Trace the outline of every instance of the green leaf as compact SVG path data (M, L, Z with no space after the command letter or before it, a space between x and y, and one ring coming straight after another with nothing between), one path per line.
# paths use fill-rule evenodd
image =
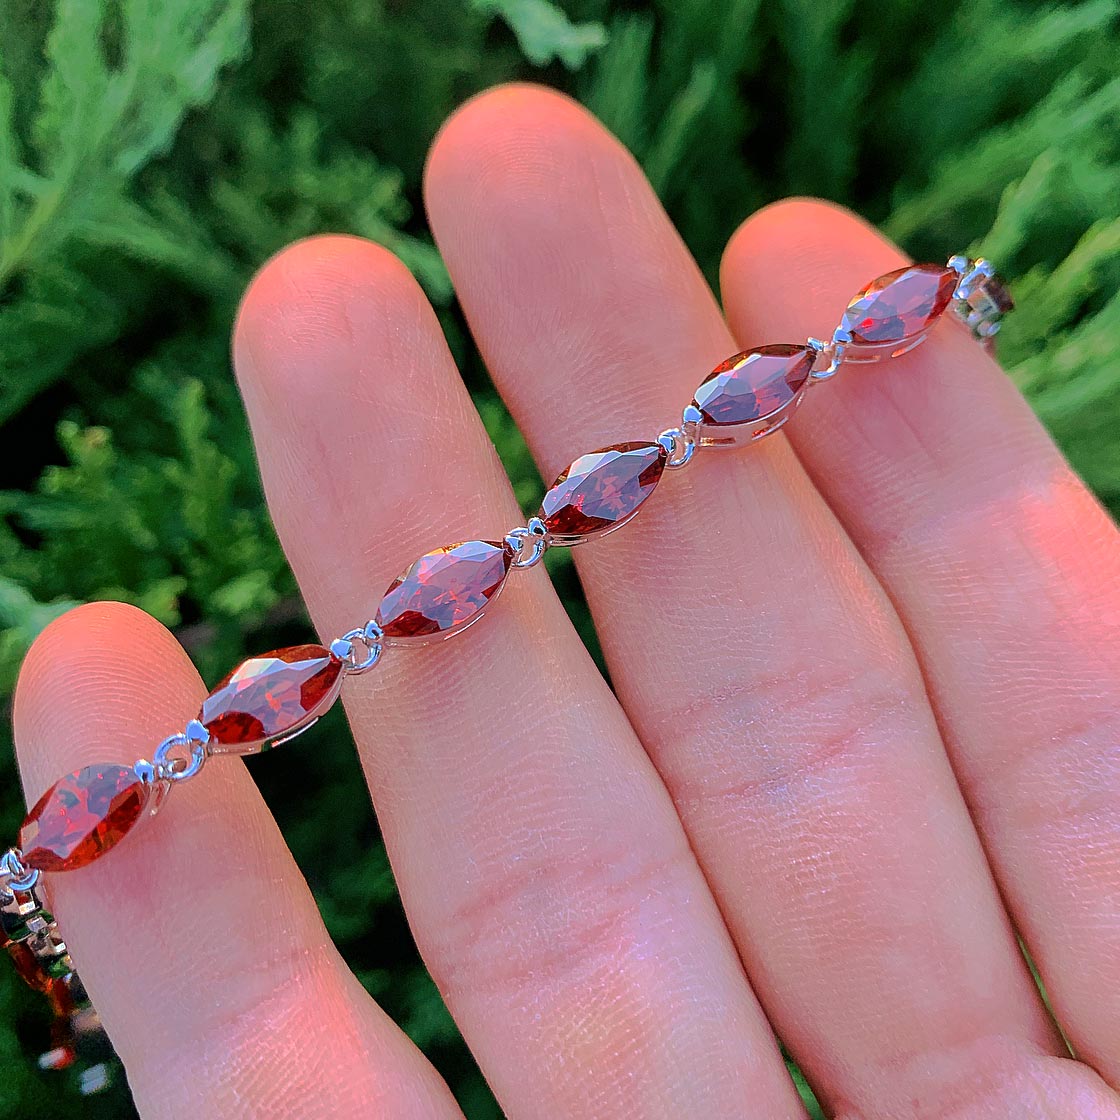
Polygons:
M3 634L0 644L0 688L9 689L14 683L18 663L37 636L48 624L78 604L75 600L61 599L48 603L39 603L24 587L0 574L0 630Z
M585 99L587 105L626 146L639 155L644 151L646 142L652 48L655 26L652 19L639 15L627 15L613 21L608 42L596 61L593 78Z
M106 0L57 0L53 26L46 45L46 56L49 66L40 90L40 109L34 125L34 135L42 169L48 177L66 184L88 157L103 141L119 111L120 91L111 81L102 49L102 26L106 11Z
M2 68L2 59L0 59L0 246L8 237L12 229L15 213L19 154L18 143L14 128L12 91L11 86Z
M592 53L602 48L606 41L606 32L602 24L596 22L574 23L557 5L546 0L473 0L476 10L500 17L512 30L526 58L535 65L543 66L558 58L569 70L578 70Z
M0 252L0 289L15 274L51 257L67 239L106 222L105 212L119 206L130 181L152 158L166 150L188 112L213 97L219 72L247 48L247 0L122 0L119 12L104 0L57 0L54 22L44 48L48 67L39 92L39 108L32 129L39 168L21 170L35 202L18 230L11 231ZM110 66L105 46L117 13L120 17L120 61Z
M708 108L717 89L717 72L714 63L705 61L696 64L687 85L672 99L643 162L647 175L655 189L661 192L665 191L677 167L683 160L695 135L697 123Z

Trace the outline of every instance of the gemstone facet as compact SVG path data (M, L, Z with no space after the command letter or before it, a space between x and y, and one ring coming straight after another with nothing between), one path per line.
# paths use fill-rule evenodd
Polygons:
M665 450L658 443L629 442L613 445L579 457L559 476L544 496L539 514L549 532L559 543L573 543L590 535L609 532L627 522L652 493L663 474L667 458Z
M197 718L209 732L217 753L223 753L223 747L238 751L294 734L318 718L335 701L341 681L342 662L321 646L308 644L271 651L245 660L214 688L204 701Z
M31 867L47 872L72 870L86 865L115 846L140 819L148 801L150 788L140 780L132 768L118 765L99 764L88 766L61 779L46 791L26 817L20 829L20 844L25 862Z
M730 425L754 422L770 416L790 404L807 383L816 355L806 346L777 344L758 347L736 355L719 364L697 390L693 402L701 411L705 423L716 425Z
M1004 280L999 275L992 275L974 285L966 300L970 308L985 318L999 318L1014 309L1014 301Z
M932 264L918 264L898 269L881 276L860 290L849 304L842 320L842 326L850 332L854 343L895 343L921 334L944 312L951 300L959 278L954 269Z
M486 541L469 541L434 550L419 558L390 585L377 611L376 620L388 640L441 637L462 629L477 619L481 611L500 591L510 570L513 553L501 543Z

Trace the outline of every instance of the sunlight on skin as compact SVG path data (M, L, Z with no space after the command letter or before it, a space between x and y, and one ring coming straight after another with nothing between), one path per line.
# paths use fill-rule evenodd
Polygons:
M789 1120L804 1115L760 1005L839 1120L1118 1120L1116 1038L1120 1036L1120 775L1115 747L1120 671L1120 556L1113 527L1069 473L1014 389L962 331L949 326L888 368L857 369L808 402L788 431L743 454L702 456L685 476L668 478L629 530L576 554L620 702L598 674L541 570L520 575L470 638L394 656L347 691L346 706L412 927L434 977L510 1119ZM227 759L174 797L138 843L54 889L59 913L147 1118L187 1115L324 1119L372 1110L395 1120L454 1120L460 1111L429 1064L346 973L274 823L240 762ZM712 365L737 347L702 279L633 160L582 109L551 91L516 85L478 97L452 118L436 142L425 184L432 223L481 349L546 476L590 447L659 431ZM421 289L390 253L354 238L326 237L294 245L264 266L242 303L233 348L273 518L322 637L367 618L382 588L419 553L452 540L499 539L521 516ZM172 636L133 608L97 604L66 614L36 641L19 680L13 723L29 795L113 742L139 755L195 712L202 684ZM744 225L727 250L722 287L739 343L819 334L855 288L902 258L863 224L827 205L797 201L769 208ZM1006 898L1085 1065L1068 1059L1022 963L1002 898ZM216 1079L195 1077L195 1047Z
M1116 528L1064 462L1011 382L956 324L951 324L889 371L857 368L836 383L826 400L808 402L789 434L800 456L897 603L917 647L950 754L1016 923L1026 940L1074 1048L1116 1086L1120 1080L1120 917L1120 751L1120 557ZM894 267L905 258L863 222L828 204L795 200L769 207L748 220L732 240L724 260L723 286L729 317L741 339L808 329L841 306L861 276Z

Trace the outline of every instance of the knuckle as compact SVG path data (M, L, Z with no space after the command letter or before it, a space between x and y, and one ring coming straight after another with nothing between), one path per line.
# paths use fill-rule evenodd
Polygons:
M625 953L632 928L641 923L651 901L661 897L692 857L682 835L679 841L652 852L634 842L590 851L563 843L547 844L505 858L500 867L487 869L486 880L465 903L454 908L432 927L439 930L426 947L426 958L442 991L516 992L530 986L560 988Z
M872 767L883 765L884 745L911 735L928 705L920 685L898 666L862 666L810 667L744 681L733 681L707 693L676 713L670 723L683 730L688 742L671 783L678 806L684 812L721 805L736 810L759 803L795 804L847 779L858 780Z

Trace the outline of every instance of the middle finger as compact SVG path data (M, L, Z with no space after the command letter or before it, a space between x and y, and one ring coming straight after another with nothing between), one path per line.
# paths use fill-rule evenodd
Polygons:
M608 543L576 554L619 696L668 786L773 1023L833 1109L867 1116L898 1115L916 1098L926 1103L917 1116L943 1111L1006 1056L1057 1052L1058 1043L1029 979L942 746L911 648L890 604L779 435L746 452L700 454L684 476L668 476L637 522ZM517 86L472 102L447 126L430 160L427 188L432 223L483 354L548 478L579 454L621 440L651 438L678 413L705 372L735 348L706 286L635 164L600 126L564 98Z
M798 1113L797 1097L664 788L571 627L542 570L514 572L493 611L470 633L420 649L390 649L376 671L349 684L346 703L410 921L431 971L508 1116L648 1120L693 1114L719 1120L740 1116L748 1099L756 1117L786 1120ZM519 516L511 491L420 288L401 263L368 242L326 237L291 247L265 267L245 297L236 332L235 356L273 517L313 615L327 637L362 622L392 576L423 550L472 537L499 541Z

